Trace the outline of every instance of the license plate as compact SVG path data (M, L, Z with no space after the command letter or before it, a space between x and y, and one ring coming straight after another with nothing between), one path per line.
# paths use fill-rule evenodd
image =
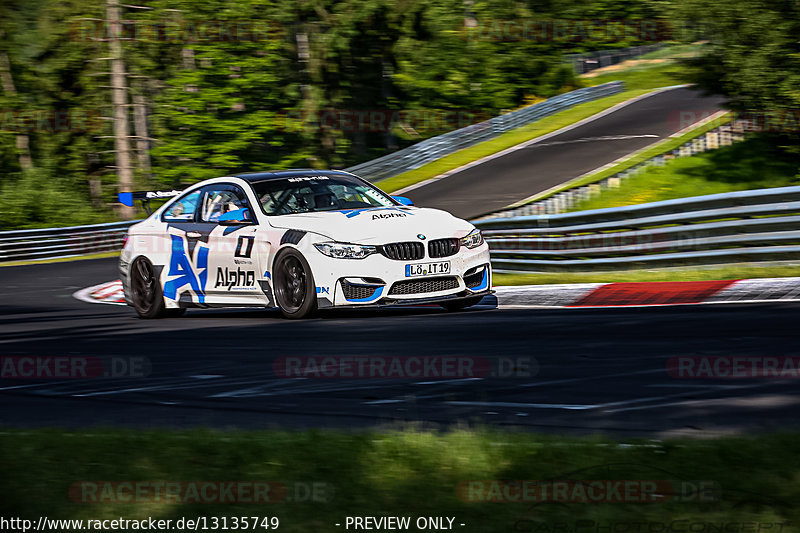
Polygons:
M450 261L444 261L442 262L412 264L405 265L405 276L409 277L426 276L430 275L447 274L450 272Z

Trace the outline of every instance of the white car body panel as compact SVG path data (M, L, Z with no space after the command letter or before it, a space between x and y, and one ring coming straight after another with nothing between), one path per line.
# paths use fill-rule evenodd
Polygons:
M249 180L238 177L225 177L204 181L185 190L180 196L158 209L146 220L131 227L120 261L120 271L127 302L131 303L130 266L137 257L144 256L155 266L161 283L166 307L276 306L272 284L272 267L277 253L288 246L297 249L308 262L315 282L319 308L372 305L460 298L489 293L491 289L491 272L488 245L484 242L473 250L461 245L455 254L440 258L429 257L429 242L439 239L461 239L475 229L470 223L440 210L400 205L388 207L267 216L261 209ZM163 212L187 194L206 186L220 183L237 185L245 192L255 224L232 226L209 223L161 221ZM394 260L379 252L362 259L329 258L315 248L314 243L333 242L380 246L392 243L417 242L425 245L425 256L418 260ZM406 264L439 263L450 262L448 274L411 277L406 276ZM430 291L439 286L434 283L406 284L409 288L425 286L425 291L391 295L393 284L405 281L423 281L441 277L456 278L447 281L452 287ZM365 298L346 297L344 280L360 285L365 284L364 277L375 286L374 293ZM471 269L485 266L484 274L471 276L472 288L465 286L464 277ZM299 174L314 175L315 171L295 171ZM380 288L375 280L382 280Z

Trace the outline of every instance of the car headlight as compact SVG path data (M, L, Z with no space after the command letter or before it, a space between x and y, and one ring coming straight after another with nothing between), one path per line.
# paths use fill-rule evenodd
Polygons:
M481 233L479 229L475 229L464 237L460 241L462 245L470 249L475 248L483 244L484 240Z
M315 248L323 254L332 258L353 259L362 259L377 252L377 246L338 243L334 242L327 242L314 244Z

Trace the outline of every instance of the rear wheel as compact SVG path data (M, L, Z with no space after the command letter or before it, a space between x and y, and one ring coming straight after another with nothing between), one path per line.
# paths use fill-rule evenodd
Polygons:
M130 280L131 286L131 299L135 310L141 318L148 319L160 318L167 316L181 316L183 309L166 309L164 302L162 289L152 264L148 259L141 257L135 260L131 266Z
M313 315L317 310L316 287L311 270L305 258L296 250L288 248L276 258L274 269L274 289L277 303L285 317L291 319L299 319Z
M474 296L476 297L467 298L448 302L444 302L440 304L443 308L449 311L459 311L477 304L482 300L483 296Z

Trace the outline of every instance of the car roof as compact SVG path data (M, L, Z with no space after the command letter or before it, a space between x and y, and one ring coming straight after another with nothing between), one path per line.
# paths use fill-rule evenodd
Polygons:
M319 170L307 168L303 169L291 169L252 173L233 174L232 177L240 178L251 183L272 180L306 176L353 176L347 172L334 170Z

